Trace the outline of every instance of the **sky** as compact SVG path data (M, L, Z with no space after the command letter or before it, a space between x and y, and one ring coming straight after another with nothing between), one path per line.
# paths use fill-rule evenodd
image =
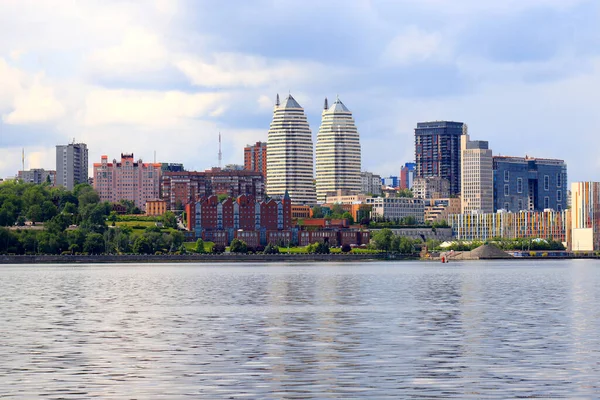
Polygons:
M0 0L0 177L14 176L21 167L21 148L25 149L25 168L55 169L55 145L74 141L88 144L90 165L102 157L119 158L121 153L134 153L135 159L163 162L181 162L189 170L203 170L218 165L218 133L222 134L223 163L243 164L243 146L266 139L277 92L283 98L290 92L306 110L315 141L325 96L334 100L336 94L353 113L361 137L363 169L385 176L398 175L401 164L414 160L414 129L419 121L448 120L467 122L471 139L488 140L494 154L565 159L570 181L600 180L600 14L599 0L507 0L492 2L476 0L302 0L209 1L195 0L116 1L108 0Z

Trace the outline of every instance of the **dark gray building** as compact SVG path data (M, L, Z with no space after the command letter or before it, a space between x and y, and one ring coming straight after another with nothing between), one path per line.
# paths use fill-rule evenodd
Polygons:
M450 183L450 195L459 195L461 186L460 181L461 174L460 167L461 150L460 145L461 141L461 137L465 132L466 126L463 122L441 121L418 123L415 132L415 158L416 164L415 173L415 177L430 177L435 176L447 179Z
M88 183L88 152L87 145L83 143L73 143L66 145L56 145L56 186L62 186L69 190L73 190L74 186L80 183Z
M546 209L552 209L556 211L561 211L567 208L567 166L563 160L520 157L493 156L494 194L494 212L502 209L514 212L523 210L536 211L542 211Z

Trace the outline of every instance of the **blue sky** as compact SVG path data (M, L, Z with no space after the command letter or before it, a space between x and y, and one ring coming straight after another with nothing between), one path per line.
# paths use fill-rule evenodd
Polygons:
M121 152L133 152L136 157L151 161L155 150L159 161L184 163L187 168L203 170L217 164L218 132L223 133L223 163L243 163L243 145L266 139L275 96L291 92L307 112L314 137L318 129L323 98L339 96L354 114L362 141L363 169L386 175L397 175L402 164L415 158L413 130L418 121L447 119L466 122L473 139L488 140L495 154L566 159L570 180L599 180L600 170L600 132L600 2L593 0L505 0L497 3L472 0L236 1L56 1L0 0L0 177L13 176L20 167L22 147L26 151L26 168L55 168L54 146L75 140L88 143L91 162L99 162L101 154L117 159Z

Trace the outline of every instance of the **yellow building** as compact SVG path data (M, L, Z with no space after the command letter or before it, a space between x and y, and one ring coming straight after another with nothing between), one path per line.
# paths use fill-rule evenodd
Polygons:
M163 200L151 200L146 202L146 215L151 216L160 216L165 214L167 210L167 202Z

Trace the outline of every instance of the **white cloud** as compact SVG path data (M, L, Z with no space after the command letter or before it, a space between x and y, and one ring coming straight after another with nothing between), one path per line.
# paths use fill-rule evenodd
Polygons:
M300 61L294 62L290 61L270 60L264 57L235 53L214 53L210 61L202 58L194 57L183 57L174 63L190 80L194 85L204 87L258 87L266 85L275 85L279 83L301 82L316 78L323 69L320 64L306 61Z
M19 125L41 123L45 123L54 121L64 115L65 109L58 99L55 96L53 87L43 84L44 75L41 73L36 75L32 84L26 88L21 88L14 96L12 111L8 115L3 115L2 119L5 123Z
M176 91L166 91L112 90L97 88L90 91L87 95L84 114L84 126L90 126L120 124L146 126L175 124L184 119L190 119L222 114L225 106L223 103L228 96L223 93L200 93L192 94Z
M410 26L392 39L385 49L382 56L382 61L388 65L395 65L399 66L412 64L422 62L432 58L437 55L442 51L441 45L442 41L441 35L436 32L426 32L414 26Z

